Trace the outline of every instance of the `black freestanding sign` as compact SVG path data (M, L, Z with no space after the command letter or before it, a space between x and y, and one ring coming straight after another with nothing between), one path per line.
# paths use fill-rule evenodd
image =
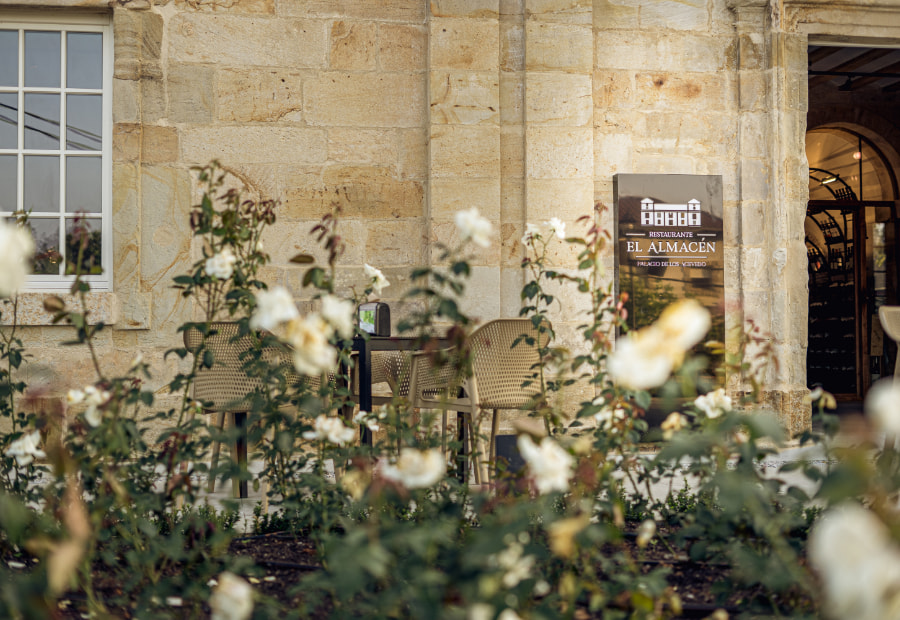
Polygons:
M710 339L724 341L724 269L722 177L710 175L622 174L614 176L616 256L616 284L618 293L627 293L628 326L636 330L654 322L664 307L679 299L694 298L709 310L712 316Z

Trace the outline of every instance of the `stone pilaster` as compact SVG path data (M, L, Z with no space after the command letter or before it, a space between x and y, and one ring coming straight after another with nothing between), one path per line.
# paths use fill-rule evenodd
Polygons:
M429 22L429 131L430 135L428 213L432 260L436 260L435 242L453 247L458 241L453 217L457 211L474 207L494 225L495 234L489 248L477 248L471 262L473 269L468 291L463 300L463 310L484 321L500 315L500 292L501 214L501 150L500 35L499 0L433 0Z

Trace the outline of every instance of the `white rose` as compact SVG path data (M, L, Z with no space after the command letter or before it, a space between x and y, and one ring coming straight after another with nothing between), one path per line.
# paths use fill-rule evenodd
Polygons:
M337 365L337 352L330 344L328 339L332 332L331 327L317 314L311 314L304 317L298 317L287 323L286 340L292 347L294 365L298 372L305 375L316 376L334 370Z
M645 390L657 387L666 382L673 370L673 360L661 343L662 333L650 327L637 332L633 332L618 340L614 351L607 360L607 368L612 379L617 383L634 390Z
M419 450L411 448L403 448L395 464L384 464L380 470L383 477L397 482L410 489L431 487L442 479L446 471L446 462L441 450L437 448L426 450Z
M682 354L701 341L709 331L711 324L710 313L698 302L691 299L685 299L668 306L661 314L656 324L662 331L666 342L677 348Z
M256 293L256 307L249 323L250 329L272 331L282 324L299 317L299 312L289 291L285 287L277 286L269 290L264 290Z
M705 413L708 418L713 419L720 417L724 413L731 411L732 407L732 400L725 393L723 387L716 390L700 396L695 399L694 404L699 410Z
M526 462L530 472L534 478L539 493L544 494L554 491L560 491L564 492L568 490L568 484L574 465L574 460L572 456L550 437L545 437L538 446L528 435L519 435L517 442L520 454Z
M824 607L830 617L837 619L851 618L856 619L886 620L896 618L900 607L900 551L883 523L870 511L856 504L847 504L828 511L813 527L809 537L808 552L811 564L822 577L827 603Z
M40 432L36 430L31 433L25 434L9 444L6 450L6 456L15 457L19 466L25 466L29 464L36 458L42 458L46 456L45 452L39 449L40 439Z
M330 443L341 446L351 442L357 437L357 431L344 425L340 418L332 417L322 414L317 417L314 422L314 430L305 432L303 437L310 440L327 441Z
M595 413L593 417L601 427L612 427L617 421L626 419L626 411L621 407L613 407L606 404L604 399L601 397L594 401L594 405L604 405L601 410Z
M205 270L209 276L222 280L226 280L232 277L234 265L237 263L237 258L229 247L225 247L218 253L205 261Z
M490 244L490 239L492 232L492 227L491 223L480 215L478 209L474 207L471 209L458 211L455 216L455 222L460 234L461 239L464 241L470 240L482 247L488 247Z
M900 435L900 382L895 382L890 378L879 381L868 391L865 401L865 413L870 417L877 428L883 432L895 437Z
M558 239L563 240L566 238L565 232L565 223L558 218L554 217L547 221L546 223L550 231L556 235Z
M251 616L253 609L253 589L247 581L229 572L223 572L218 578L218 582L210 598L209 603L212 612L211 616L212 620L247 620Z
M381 295L383 289L391 285L390 283L380 270L368 264L364 264L364 273L371 281L372 288L376 295Z
M34 252L34 244L29 230L14 224L8 224L0 219L0 298L11 296L24 285L27 276L31 270L31 258Z
M339 336L344 339L352 338L355 328L355 322L356 316L355 307L352 301L342 299L332 295L326 295L322 297L322 304L321 315L334 329Z
M540 231L538 227L531 223L526 223L526 231L521 240L524 245L528 245L535 237L540 235Z
M663 438L667 440L671 439L675 432L681 430L687 426L688 422L687 418L678 412L671 412L661 424L661 428L663 431Z

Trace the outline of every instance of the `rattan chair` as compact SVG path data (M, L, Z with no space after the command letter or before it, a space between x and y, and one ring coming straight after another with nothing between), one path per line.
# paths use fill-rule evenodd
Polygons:
M898 347L897 357L895 362L894 375L895 381L900 379L900 306L881 306L879 309L879 318L884 332Z
M472 358L472 377L464 381L459 378L456 351L449 350L446 362L439 366L432 363L433 355L423 352L412 354L409 376L408 392L411 407L442 410L442 444L446 450L447 412L454 411L463 416L471 454L478 454L478 433L481 410L492 410L488 464L492 465L495 458L495 443L500 409L528 410L533 407L541 389L537 375L540 358L539 348L547 347L548 334L539 332L529 319L499 319L488 322L474 331L469 340ZM475 482L479 484L488 477L482 475L480 462L474 465ZM460 388L465 389L460 396Z
M203 404L204 413L215 413L217 417L216 424L219 430L223 430L226 414L230 415L233 426L241 430L234 447L235 460L241 468L246 468L247 458L246 418L251 406L251 395L264 386L261 378L248 375L244 368L244 354L256 346L256 337L251 334L240 335L238 322L213 322L205 347L212 352L214 360L212 367L198 368L192 387L192 398ZM285 353L275 348L266 347L262 355L272 363L282 363L286 365L286 378L289 383L299 381L300 377L293 369ZM183 332L184 347L193 355L202 344L203 338L198 329L188 329ZM216 479L212 474L218 463L220 443L214 442L209 482L209 492L214 491ZM235 478L233 482L235 497L247 498L247 481Z
M234 322L213 322L206 346L213 354L215 362L211 368L199 368L192 386L192 399L205 404L203 413L216 413L216 427L221 431L224 427L226 414L231 415L231 423L241 431L234 449L235 459L242 468L246 467L247 461L246 418L251 405L250 395L263 387L261 378L248 375L244 368L243 354L255 346L255 337L249 333L239 337L239 325ZM375 352L373 356L372 383L386 382L393 388L399 379L403 358L395 352ZM263 351L263 356L271 363L286 366L286 379L289 385L305 379L314 390L319 386L320 377L302 377L294 372L288 352L268 346ZM202 334L196 328L183 331L184 344L187 350L193 354L202 343ZM247 482L234 479L234 497L247 497ZM220 450L220 442L214 442L211 464L211 473L217 467ZM359 391L357 373L352 376L351 395L357 402ZM207 490L212 493L215 488L215 479L211 474ZM390 401L389 397L374 397L373 402L378 403ZM334 376L330 375L329 380L334 381Z

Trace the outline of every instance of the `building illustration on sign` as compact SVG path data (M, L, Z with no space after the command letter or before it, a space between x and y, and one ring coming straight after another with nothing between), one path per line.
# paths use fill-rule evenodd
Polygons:
M701 226L701 204L699 200L693 199L684 204L655 203L652 198L643 198L641 202L641 225L646 226L677 227L688 226L697 227Z

